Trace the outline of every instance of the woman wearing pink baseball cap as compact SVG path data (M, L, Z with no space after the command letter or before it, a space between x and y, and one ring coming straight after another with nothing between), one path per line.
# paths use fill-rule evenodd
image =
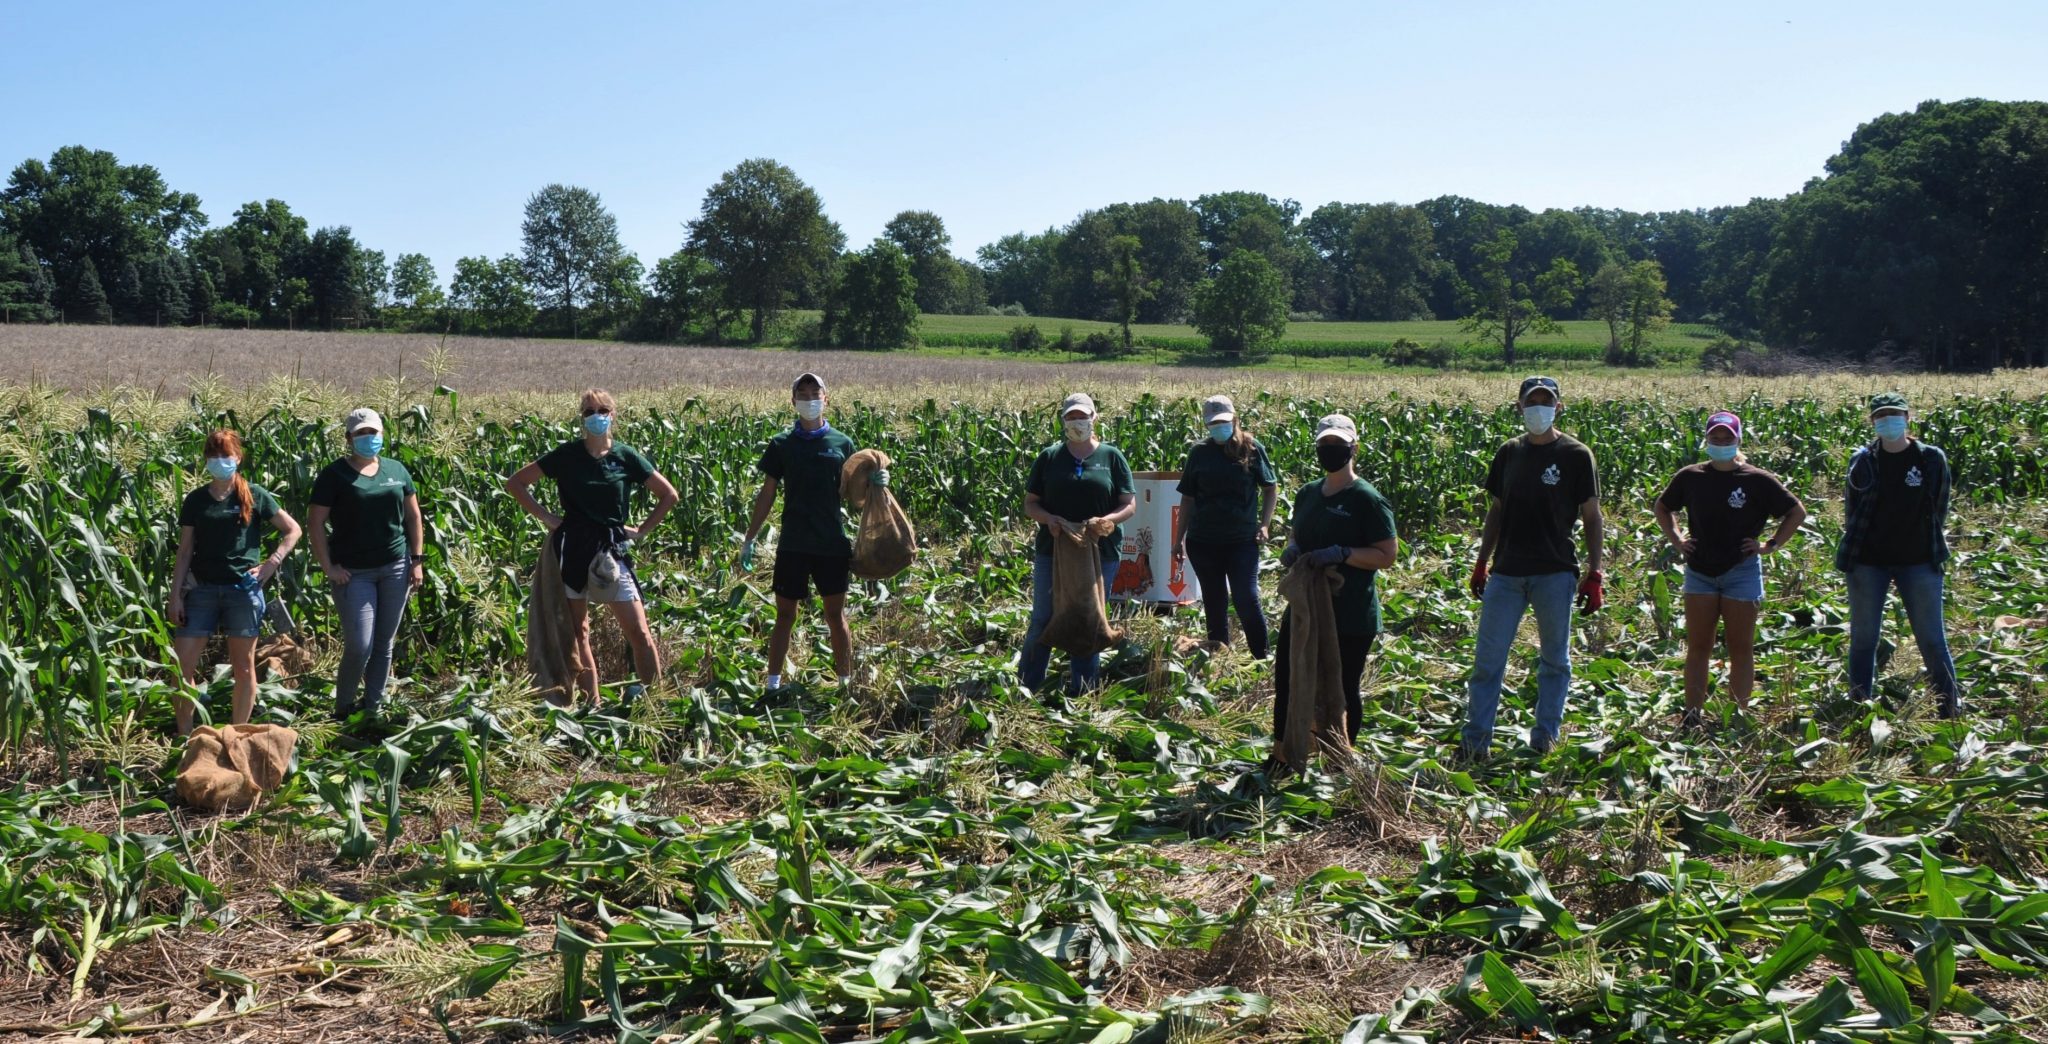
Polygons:
M1654 514L1665 537L1686 562L1684 593L1687 644L1683 728L1700 728L1717 625L1725 624L1725 641L1730 667L1729 689L1738 707L1746 711L1754 682L1754 635L1763 589L1761 557L1775 552L1792 538L1808 512L1775 475L1748 464L1741 451L1743 424L1735 413L1722 410L1709 416L1703 448L1709 460L1680 469L1654 503ZM1781 520L1772 538L1759 544L1758 539L1770 518ZM1689 531L1681 535L1674 514L1684 510Z

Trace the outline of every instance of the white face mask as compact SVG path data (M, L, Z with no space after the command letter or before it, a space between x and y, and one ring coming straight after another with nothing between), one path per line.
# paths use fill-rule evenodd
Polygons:
M796 411L802 419L809 421L821 418L824 412L825 403L821 398L811 400L799 400L795 402Z
M1530 434L1542 434L1551 428L1555 420L1556 407L1548 405L1529 405L1522 408L1522 415L1525 428Z
M1090 418L1064 420L1063 425L1066 436L1070 441L1079 442L1091 439L1094 428L1094 420Z

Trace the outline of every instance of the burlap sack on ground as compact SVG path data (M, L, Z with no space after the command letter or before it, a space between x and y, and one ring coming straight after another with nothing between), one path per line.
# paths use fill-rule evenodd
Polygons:
M275 680L299 676L310 672L316 664L312 653L289 636L280 634L260 642L254 652L258 679Z
M1099 544L1115 527L1106 522L1074 535L1061 526L1053 529L1053 612L1040 643L1075 657L1095 655L1110 647L1123 636L1111 626L1107 620Z
M1342 687L1342 668L1333 597L1344 581L1336 567L1314 568L1297 559L1276 588L1289 607L1288 621L1290 684L1284 730L1278 755L1282 762L1297 770L1306 768L1311 752L1344 752L1349 746L1345 719L1346 702Z
M872 472L890 467L891 459L880 450L864 449L853 454L842 467L841 499L861 513L849 569L856 577L875 580L889 579L901 573L913 563L916 552L916 536L911 524L889 489L870 486Z
M583 667L575 655L574 637L558 557L553 553L551 539L543 540L529 593L527 620L527 665L543 697L553 704L566 705L572 702L577 677Z
M176 778L175 789L182 801L197 807L215 811L252 806L265 793L276 790L286 776L298 736L294 730L274 725L233 725L221 728L200 724L189 735Z

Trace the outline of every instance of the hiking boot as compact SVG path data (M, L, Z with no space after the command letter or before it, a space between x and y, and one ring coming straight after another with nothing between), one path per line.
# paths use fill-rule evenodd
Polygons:
M1683 711L1680 726L1680 733L1688 735L1698 735L1705 732L1705 724L1702 711L1698 708L1688 708Z
M1490 749L1486 747L1469 746L1461 741L1453 756L1453 764L1461 766L1474 766L1488 762L1490 755Z
M1955 720L1962 716L1959 697L1955 694L1944 694L1939 697L1937 708L1939 717L1944 720Z
M1538 729L1532 729L1528 740L1530 748L1539 756L1548 755L1555 745L1556 738Z

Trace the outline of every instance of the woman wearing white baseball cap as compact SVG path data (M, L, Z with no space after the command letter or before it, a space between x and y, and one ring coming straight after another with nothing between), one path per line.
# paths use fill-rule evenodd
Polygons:
M1258 582L1259 548L1267 540L1277 500L1277 477L1263 445L1242 425L1228 396L1218 395L1207 398L1201 407L1206 436L1189 445L1177 489L1183 499L1176 514L1172 546L1177 557L1184 555L1197 576L1203 601L1207 641L1220 646L1229 641L1229 613L1234 603L1249 653L1256 659L1264 659L1268 651L1268 625L1261 608Z
M1051 649L1039 641L1052 621L1054 605L1053 529L1075 532L1100 522L1110 525L1110 534L1099 542L1105 593L1113 583L1122 541L1121 525L1136 513L1135 480L1126 458L1117 447L1102 442L1096 434L1097 408L1091 396L1075 392L1065 397L1060 408L1062 440L1045 448L1036 456L1027 483L1023 512L1039 526L1034 546L1032 607L1019 659L1019 685L1035 693L1042 689L1049 670ZM1072 657L1069 694L1094 686L1097 681L1100 655Z
M381 708L389 679L393 641L410 594L423 583L423 518L412 477L400 462L383 456L385 423L374 409L358 408L348 412L343 425L350 453L325 467L316 478L310 500L308 527L314 558L332 585L343 633L343 651L335 687L336 717L345 720L359 709L374 717Z
M1729 668L1729 691L1738 708L1747 710L1754 681L1754 641L1758 612L1764 593L1761 557L1775 552L1792 538L1807 515L1803 505L1774 474L1750 465L1741 452L1742 421L1735 413L1723 410L1709 416L1702 450L1710 460L1681 468L1654 503L1653 512L1666 540L1683 556L1686 563L1684 593L1687 642L1683 728L1700 729L1717 628L1724 626ZM1771 539L1761 543L1757 541L1770 517L1782 519ZM1680 534L1674 515L1684 510L1689 532Z

